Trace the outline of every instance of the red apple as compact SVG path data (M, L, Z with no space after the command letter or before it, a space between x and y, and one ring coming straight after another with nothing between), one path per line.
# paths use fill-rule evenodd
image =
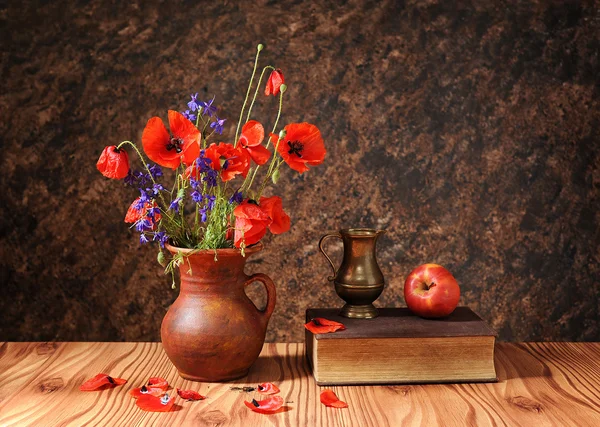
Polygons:
M436 264L424 264L413 270L406 279L404 287L404 295L407 306L414 313L425 318L437 318L447 316L452 313L458 304L460 296L460 289L456 280L448 270L441 266Z

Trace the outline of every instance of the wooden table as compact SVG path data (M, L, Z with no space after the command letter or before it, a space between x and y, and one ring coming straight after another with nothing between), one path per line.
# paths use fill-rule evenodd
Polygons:
M453 426L475 425L572 426L600 426L600 343L544 343L518 344L498 343L496 349L496 367L500 379L499 383L437 385L332 387L341 399L350 404L348 409L327 408L319 402L320 387L315 384L305 361L302 344L266 344L260 357L247 377L231 383L194 383L181 379L158 343L0 343L0 426L25 425L37 426L138 426L142 425L163 426L373 426L436 425ZM209 398L197 402L177 401L180 410L168 413L147 413L138 409L127 391L155 375L165 377L175 387L196 390ZM277 384L286 403L286 411L275 415L263 415L251 412L242 402L260 395L229 390L231 386L255 385L267 381ZM127 379L127 385L100 392L79 392L78 385L100 372Z

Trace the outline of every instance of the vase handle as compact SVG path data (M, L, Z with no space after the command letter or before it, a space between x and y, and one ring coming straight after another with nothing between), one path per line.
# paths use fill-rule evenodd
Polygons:
M248 276L247 280L244 285L244 288L255 281L258 281L264 284L267 294L267 302L266 307L262 310L257 310L262 313L262 314L267 322L274 310L276 302L276 288L274 283L270 277L262 273L258 273Z
M318 245L320 251L325 257L331 266L332 267L333 275L327 278L329 282L330 281L333 281L337 275L337 270L329 256L326 253L323 247L324 242L329 238L334 237L341 239L342 239L341 234L338 232L334 233L329 233L321 237L321 238Z

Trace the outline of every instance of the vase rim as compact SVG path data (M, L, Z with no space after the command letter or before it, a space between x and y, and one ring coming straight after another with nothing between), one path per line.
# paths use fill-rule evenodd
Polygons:
M201 255L214 254L215 252L219 255L228 256L241 256L241 250L237 248L204 249L199 250L197 249L186 248L182 248L174 246L169 243L165 243L165 247L172 253L180 252L184 254L195 255ZM244 252L246 256L258 252L264 248L262 242L258 242L258 243L245 248Z

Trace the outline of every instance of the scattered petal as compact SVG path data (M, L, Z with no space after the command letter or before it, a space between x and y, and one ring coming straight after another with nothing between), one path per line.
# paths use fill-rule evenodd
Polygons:
M136 399L145 395L151 395L157 397L161 397L164 393L166 391L161 388L157 387L151 387L144 386L136 388L133 389L129 392L132 397L136 398Z
M320 395L320 400L325 406L339 408L348 408L348 403L341 401L333 391L329 389L322 391Z
M206 399L206 396L201 396L198 392L191 390L184 390L178 389L177 392L180 397L189 401L193 401L202 400Z
M329 320L324 318L314 318L303 326L307 329L314 334L322 334L335 332L339 330L345 330L346 328L343 324L338 322Z
M90 391L101 390L105 388L112 387L124 384L128 381L120 378L114 378L106 374L101 373L83 383L80 387L80 391Z
M151 387L160 388L165 391L167 390L169 385L167 381L163 378L159 377L150 377L148 381L147 385Z
M260 393L269 395L274 394L280 393L280 389L278 387L271 383L262 383L257 386L257 389Z
M136 405L141 409L145 411L154 412L169 412L173 408L175 399L175 394L170 398L168 394L164 394L162 397L158 397L147 394L140 397L136 400Z
M244 402L246 406L255 412L266 414L270 414L274 413L280 409L283 405L284 401L281 396L273 396L266 399L257 402L254 398L251 402L245 401Z

